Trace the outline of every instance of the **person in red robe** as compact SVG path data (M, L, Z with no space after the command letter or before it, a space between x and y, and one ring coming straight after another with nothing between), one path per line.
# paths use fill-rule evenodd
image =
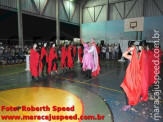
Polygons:
M74 61L73 60L74 56L73 49L73 45L72 45L74 43L70 43L72 44L70 45L68 47L68 67L71 72L71 69L75 68L74 67Z
M34 44L32 49L30 51L30 69L32 77L33 80L35 77L39 77L40 73L39 75L39 54L36 49L37 48L37 44Z
M147 53L148 57L147 64L149 68L150 66L148 73L149 71L148 79L149 83L147 84L150 86L154 84L154 62L153 64L154 57L154 53L152 49L153 49L152 46L151 42L150 44L149 42L147 45Z
M155 45L155 48L153 49L154 53L154 58L153 65L157 66L158 67L160 68L156 71L158 73L155 75L159 75L160 74L161 64L161 60L162 52L160 48L160 47ZM158 80L156 79L155 79L154 83Z
M48 74L52 73L51 74L52 76L53 72L51 71L55 71L57 74L58 70L58 64L57 60L58 58L55 46L55 44L53 44L51 50L50 48L49 56L48 69Z
M100 48L98 43L96 47L98 55L100 56Z
M68 55L67 57L68 53L66 45L66 43L64 43L63 47L62 45L61 56L61 68L63 71L64 72L65 67L66 69L67 71L67 63Z
M75 59L76 57L76 47L77 46L73 45L73 53Z
M127 97L126 104L123 108L123 111L125 111L131 107L131 106L136 105L139 101L141 93L141 85L142 87L141 83L140 70L140 66L137 53L136 48L134 45L133 46L123 53L123 55L126 59L130 60L130 62L126 70L126 74L122 84L121 85L121 86L126 94ZM130 55L127 54L132 54Z
M78 49L78 52L79 60L82 68L82 64L83 52L83 46L81 44Z
M48 75L48 53L46 49L47 43L45 43L43 47L41 49L41 60L40 64L42 75L43 77L44 75L44 69L46 65L46 72Z
M139 57L140 71L142 85L141 89L142 87L141 93L141 97L140 101L147 101L148 99L148 95L149 81L149 75L148 77L149 73L149 66L147 65L148 57L146 47L147 45L145 40L144 40L142 41L141 41L139 45L139 49L141 52L139 53Z

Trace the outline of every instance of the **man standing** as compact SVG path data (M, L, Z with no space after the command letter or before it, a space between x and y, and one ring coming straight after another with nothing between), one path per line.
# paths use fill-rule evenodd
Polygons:
M47 43L45 43L41 50L41 60L40 64L42 75L43 77L44 75L44 69L46 64L46 73L49 74L47 73L48 65L48 58L47 60L48 56L48 53L46 49Z
M37 44L34 44L32 49L30 51L30 70L32 75L32 79L34 79L34 77L39 77L40 73L39 75L39 54L36 50Z

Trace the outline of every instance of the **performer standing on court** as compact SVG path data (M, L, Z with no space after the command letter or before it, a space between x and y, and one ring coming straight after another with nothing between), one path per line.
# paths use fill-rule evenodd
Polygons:
M83 52L83 46L81 44L78 49L78 55L81 66L82 68L82 64Z
M155 83L154 80L154 62L153 64L154 57L154 53L152 49L153 49L152 44L151 43L147 43L147 52L148 58L147 63L148 67L150 67L148 71L149 73L148 78L149 82L148 85L150 86L154 84Z
M50 74L52 75L53 74L52 71L55 71L57 74L58 70L58 65L57 58L58 60L57 52L55 46L55 44L53 44L51 50L50 48L49 57L48 70L48 74L52 73Z
M90 49L89 45L87 43L83 43L85 42L81 39L81 43L83 44L84 48L84 54L82 62L83 64L83 68L82 66L84 72L85 70L86 73L86 79L88 77L90 80L92 77L92 71L95 67L94 63L94 59L91 52L89 51Z
M65 67L67 71L67 62L68 58L67 57L68 54L66 44L65 42L63 46L62 45L61 56L61 68L63 71L64 72Z
M48 53L46 49L47 43L45 43L43 47L41 49L41 60L40 64L42 75L43 77L44 75L44 69L46 65L46 72L48 75Z
M73 44L73 55L75 57L73 57L75 61L76 55L76 45Z
M149 75L148 77L149 73L149 70L147 62L148 60L146 47L147 45L145 40L144 40L142 41L141 41L139 45L139 49L141 52L139 53L139 57L140 71L142 85L141 89L142 87L141 93L141 97L140 101L147 101L148 99L148 94L149 80Z
M121 85L121 86L126 94L126 104L123 108L123 111L125 111L131 107L131 106L136 105L139 101L141 93L141 89L142 85L141 83L140 68L138 57L137 50L136 52L136 47L133 45L132 47L128 48L128 50L123 53L123 55L126 59L130 60L130 62L126 70L126 74L122 84ZM132 55L127 55L130 54Z
M157 76L158 75L160 74L161 64L161 60L162 52L159 45L157 44L155 44L155 46L153 50L154 50L154 61L156 61L152 63L154 64L155 62L155 65L159 67L157 71L156 72ZM157 80L158 79L155 79L155 83Z
M68 47L68 67L71 72L71 68L72 70L74 66L74 61L73 60L74 56L73 47L73 43L71 43Z
M30 51L30 70L32 75L32 79L36 78L34 77L39 77L40 76L39 71L39 54L36 49L37 48L37 44L34 44L32 49Z

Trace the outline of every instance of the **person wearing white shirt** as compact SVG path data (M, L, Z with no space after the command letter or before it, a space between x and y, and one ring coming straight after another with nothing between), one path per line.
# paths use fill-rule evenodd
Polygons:
M105 59L106 59L106 46L105 44L102 48L102 58Z
M109 59L112 59L112 47L110 43L109 48Z

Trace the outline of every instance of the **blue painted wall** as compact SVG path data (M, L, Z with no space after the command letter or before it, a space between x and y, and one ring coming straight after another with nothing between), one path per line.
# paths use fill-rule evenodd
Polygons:
M135 40L136 38L136 32L124 32L124 20L116 20L112 21L108 21L102 22L90 23L82 24L82 33L81 37L86 41L89 41L93 36L96 40L96 42L100 42L100 40L105 40L106 44L111 43L115 43L119 41L120 40L126 40L124 39L131 40ZM152 41L152 37L154 33L154 29L159 30L160 34L160 43L163 50L163 16L156 16L154 17L145 17L144 20L144 30L142 36L142 38L148 40ZM138 35L138 38L140 38L140 32Z

